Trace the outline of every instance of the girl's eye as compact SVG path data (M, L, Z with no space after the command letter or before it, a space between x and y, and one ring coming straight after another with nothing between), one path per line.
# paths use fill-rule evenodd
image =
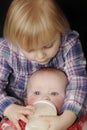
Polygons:
M53 47L53 46L52 42L51 44L49 44L45 46L44 45L44 49L47 49Z
M35 90L34 95L40 95L40 91L36 91Z
M51 95L54 96L58 96L60 94L56 92L51 92Z

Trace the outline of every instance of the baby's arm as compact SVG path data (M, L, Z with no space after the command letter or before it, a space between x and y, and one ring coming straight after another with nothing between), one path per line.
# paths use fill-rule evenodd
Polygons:
M17 129L13 123L9 120L7 119L3 119L0 123L0 130L17 130Z
M4 129L5 130L15 130L13 127L9 126Z

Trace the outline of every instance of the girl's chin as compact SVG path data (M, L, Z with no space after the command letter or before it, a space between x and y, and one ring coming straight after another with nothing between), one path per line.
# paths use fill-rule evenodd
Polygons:
M41 62L38 62L38 64L44 65L49 63L51 61L49 60Z
M41 61L32 61L32 63L35 63L43 65L48 64L50 62L50 58L49 60Z

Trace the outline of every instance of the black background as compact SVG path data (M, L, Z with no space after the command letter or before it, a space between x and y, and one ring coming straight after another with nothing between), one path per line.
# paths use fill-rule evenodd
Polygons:
M87 0L56 0L56 2L60 4L60 6L64 12L68 19L70 23L71 27L73 30L77 30L80 34L80 39L82 44L83 50L86 58L87 60L87 2L86 2ZM6 13L10 4L13 1L11 0L0 0L0 37L4 36L3 35L3 27L5 19Z

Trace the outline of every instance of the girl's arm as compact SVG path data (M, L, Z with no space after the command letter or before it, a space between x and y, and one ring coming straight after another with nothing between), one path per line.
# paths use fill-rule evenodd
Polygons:
M68 77L69 83L69 84L66 89L66 95L64 104L62 108L62 111L69 110L76 114L78 117L79 120L84 114L85 116L86 110L87 104L86 106L87 100L87 83L86 66L86 60L85 60L81 45L79 38L79 36L77 32L73 31L74 32L68 33L70 34L66 37L65 44L63 48L63 52L65 63L64 69Z
M67 111L63 111L65 112L59 116L43 116L39 117L42 119L40 120L46 120L49 124L49 130L67 130L75 121L77 117L73 112L66 110Z

